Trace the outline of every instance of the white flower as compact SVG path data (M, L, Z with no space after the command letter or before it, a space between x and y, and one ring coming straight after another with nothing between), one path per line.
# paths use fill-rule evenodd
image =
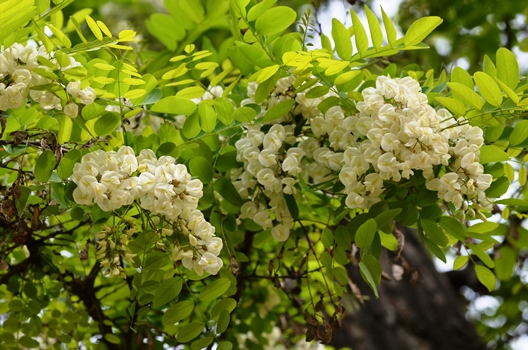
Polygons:
M190 180L186 185L185 189L189 196L198 197L196 198L201 198L203 194L202 189L203 191L203 184L200 180L196 179L194 180Z
M209 252L205 252L198 263L199 266L202 267L204 271L212 275L216 275L219 271L223 264L222 260L216 256ZM200 275L202 274L197 271L196 272Z
M101 183L110 191L112 191L116 189L121 185L121 181L120 177L118 173L113 171L108 171L103 174L100 180Z
M297 191L295 187L293 186L299 181L291 177L286 177L281 180L281 182L284 186L283 192L286 194L296 194Z
M222 240L218 237L212 237L206 241L207 249L208 252L217 256L219 255L221 250L223 246L223 244Z
M89 191L83 191L80 187L76 187L78 188L75 188L72 194L74 201L79 204L86 205L91 205L93 197L87 192Z
M265 150L261 151L258 157L260 164L265 167L270 167L276 164L276 158L275 151L270 149L263 149Z
M274 226L271 231L272 234L275 239L279 242L283 242L287 240L290 234L290 229L286 226L282 224L281 224Z
M74 99L78 98L81 90L80 89L80 81L69 82L66 88L67 93L71 95Z
M265 169L260 170L257 175L257 179L259 183L263 185L267 190L273 191L274 188L277 181L277 179L274 172L270 169L269 168L265 168Z
M94 89L90 87L88 87L79 91L79 98L83 104L87 105L93 103L96 97L96 95Z
M79 111L78 105L74 103L69 103L65 106L64 111L64 113L70 117L72 118L76 118L78 114L78 109Z
M240 210L240 213L242 218L246 218L253 219L253 218L258 211L258 207L256 203L249 201L250 202L245 202L242 206Z
M268 210L263 210L261 211L260 211L254 215L253 220L265 230L266 229L272 227L272 222L270 218L270 214Z

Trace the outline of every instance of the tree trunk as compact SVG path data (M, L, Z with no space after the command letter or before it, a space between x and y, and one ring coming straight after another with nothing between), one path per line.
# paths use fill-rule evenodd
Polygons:
M463 302L459 293L451 284L447 276L437 272L428 253L422 245L416 233L407 228L395 227L406 239L400 258L394 263L402 266L406 269L402 279L398 282L392 274L392 266L396 254L383 250L381 259L385 277L378 289L380 296L377 300L369 287L362 280L358 267L350 264L349 275L358 286L362 295L367 295L371 298L362 305L356 302L354 307L348 306L347 315L343 321L341 329L335 331L332 345L337 348L350 347L354 350L469 350L486 349L471 323L466 320Z

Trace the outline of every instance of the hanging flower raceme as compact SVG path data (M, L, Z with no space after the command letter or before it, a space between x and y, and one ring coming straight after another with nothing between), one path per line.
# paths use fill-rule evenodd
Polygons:
M199 199L203 196L201 180L191 178L185 165L176 163L175 158L168 156L157 158L152 150L142 150L137 157L131 147L123 146L117 152L113 151L107 152L100 150L85 155L80 162L75 164L72 179L78 186L73 192L73 198L78 204L99 206L103 211L113 211L125 206L129 206L136 202L143 209L164 219L167 225L162 232L171 236L175 230L182 235L182 239L176 239L172 256L173 261L181 261L186 268L193 269L200 275L205 271L215 275L223 265L222 260L218 257L223 245L221 239L215 236L215 229L197 208ZM113 272L116 266L111 266Z
M295 99L296 103L291 112L267 125L245 125L246 132L236 143L238 161L244 164L242 169L232 169L231 177L240 195L251 200L245 203L241 210L241 218L250 218L264 229L272 228L272 235L279 241L286 240L294 224L284 200L284 194L291 195L297 193L296 184L300 181L320 183L333 179L336 175L344 186L345 202L350 209L367 209L381 200L385 190L384 181L398 182L411 177L419 170L426 179L426 188L437 192L440 199L453 204L455 208L465 211L470 207L490 209L490 201L484 193L491 183L492 176L484 173L484 167L479 163L480 149L484 142L482 129L470 126L463 118L456 121L446 109L436 110L428 104L427 96L422 93L419 83L410 77L399 79L381 76L376 80L376 87L365 88L362 92L363 100L356 105L358 112L349 115L339 106L330 107L323 114L317 107L322 99L331 96L332 92L320 98L308 99L304 96L310 91L295 94L291 88L294 81L293 77L280 78L269 98L260 104L262 115L275 104L290 99ZM253 103L257 84L252 81L248 87L248 99L242 101L241 105ZM294 124L292 116L300 115L305 119L301 128ZM435 172L436 167L443 167L441 172Z
M39 103L42 110L64 110L65 114L73 118L77 117L79 109L78 103L86 105L93 103L96 96L94 90L88 86L81 88L81 81L76 80L72 81L59 77L69 69L82 65L73 58L63 55L65 60L60 65L53 54L48 54L43 46L37 48L30 45L25 46L16 43L8 48L0 47L0 111L23 106L26 102L29 95L35 102ZM49 84L53 84L55 88L64 90L66 94L61 100L58 93L49 89ZM48 89L42 89L38 86L48 86ZM41 60L47 64L41 64Z

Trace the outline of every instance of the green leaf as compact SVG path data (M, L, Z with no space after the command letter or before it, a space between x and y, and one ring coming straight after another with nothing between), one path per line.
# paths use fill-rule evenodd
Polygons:
M394 45L396 41L396 37L397 33L393 23L383 9L384 8L381 8L383 21L385 29L387 35L387 39L390 46L390 47L394 47Z
M466 111L464 104L460 101L456 99L447 97L436 97L435 100L442 104L445 107L454 114L459 115L465 115Z
M233 114L234 119L241 122L246 123L252 122L255 118L256 114L255 110L249 107L240 107L235 110Z
M169 114L177 114L190 115L195 112L197 106L190 100L185 98L173 96L169 96L162 99L157 102L151 107L151 111L154 112Z
M485 73L494 78L498 77L497 76L497 70L495 65L489 57L488 55L484 55L483 64L483 69Z
M100 117L99 117L95 123L94 128L95 133L99 136L105 136L110 134L114 132L121 124L121 119L117 113L107 113Z
M383 212L379 214L374 218L376 222L378 228L382 230L387 229L393 226L393 222L395 217L402 211L402 208L395 208L397 209L392 209L384 211ZM391 232L393 230L391 230L387 232Z
M24 304L21 300L17 299L13 299L8 303L8 307L10 311L16 312L20 311L24 308Z
M494 203L497 204L502 204L510 206L517 206L524 207L528 207L528 200L524 200L516 198L507 198L509 199L504 199L495 201Z
M218 118L225 126L229 126L234 120L234 109L233 104L226 98L222 97L214 99L214 107Z
M286 194L284 194L284 198L291 216L294 220L298 219L299 215L299 209L294 195Z
M255 103L259 104L261 103L268 97L275 87L278 80L280 76L280 72L278 72L270 78L265 81L261 84L259 84L255 93L254 99Z
M462 84L466 86L472 90L474 89L474 85L473 80L470 74L464 69L460 67L455 67L451 73L451 82L461 83Z
M190 172L193 176L197 176L204 184L211 182L213 178L213 171L212 164L208 160L203 157L198 156L191 159L189 163L189 168Z
M232 350L233 348L233 344L229 341L226 340L219 342L217 349L218 350Z
M198 299L202 301L211 301L218 298L228 290L231 284L230 280L226 278L221 278L214 281L206 286L199 294Z
M460 221L455 219L451 217L443 216L439 221L440 226L449 234L459 240L464 241L467 236L467 227L460 222Z
M449 242L448 238L442 230L442 229L438 227L437 223L431 220L425 219L420 219L422 227L424 231L431 240L436 244L440 246L445 247Z
M198 114L195 113L187 117L182 127L182 134L188 139L192 139L198 135L201 131L202 130L200 126L200 119Z
M373 45L377 52L378 51L379 51L383 43L383 36L381 31L381 27L378 20L376 16L370 9L366 4L365 6L364 6L371 35Z
M361 259L359 265L361 274L363 278L371 288L375 294L376 297L379 297L379 295L376 287L381 283L382 269L381 265L378 259L376 259L373 255L369 254L365 254Z
M500 87L508 96L515 104L519 104L519 96L509 87L501 81L496 78L494 78L497 83L498 83Z
M72 175L74 166L76 162L80 159L82 155L80 151L76 149L72 149L63 156L57 169L57 173L61 179L65 180Z
M0 44L13 32L22 28L28 23L35 13L34 0L10 0L0 3L0 23L2 23L2 30L0 30Z
M479 90L479 91L486 101L492 105L499 107L502 103L503 98L502 93L499 87L495 82L490 76L483 72L476 72L474 75L475 82Z
M515 90L519 82L520 75L519 74L519 66L515 56L512 52L505 48L499 48L496 54L497 68L497 78L500 80L513 90Z
M176 338L180 342L185 343L190 341L200 335L205 327L205 324L202 322L194 321L184 326L179 332Z
M215 319L222 311L226 310L230 312L231 312L235 309L237 304L235 300L231 298L226 298L218 301L218 302L212 309L210 314L211 318Z
M171 301L178 296L182 288L182 279L179 277L173 277L160 283L154 294L153 302L152 306L155 307L161 306Z
M246 8L250 1L251 0L233 0L229 2L232 10L235 14L245 18L246 16Z
M219 177L216 181L213 186L216 191L227 201L231 204L240 207L244 202L240 195L230 180L223 177Z
M88 15L85 18L85 20L88 25L90 29L94 35L98 40L103 40L103 35L101 30L95 21Z
M520 144L524 142L528 137L528 120L520 120L515 126L511 134L510 135L510 144L511 146L515 146Z
M216 333L221 333L225 332L225 331L229 325L231 319L230 314L227 310L225 310L221 312L218 319Z
M501 176L496 179L496 180L492 182L489 188L485 190L486 195L490 198L498 198L505 194L510 186L510 180L505 176Z
M206 132L210 132L214 130L216 126L217 115L216 115L215 111L212 106L208 103L202 100L198 106L199 120L201 129Z
M273 63L268 55L265 50L258 46L254 45L249 45L243 42L235 41L236 47L242 55L245 60L252 66L256 66L262 68L273 65Z
M517 257L514 251L510 247L506 246L502 246L496 251L494 255L495 261L495 273L498 279L502 281L506 281L510 280L514 271L517 261Z
M321 33L321 44L323 49L325 49L330 53L334 52L333 51L331 42L328 36L327 36L323 33Z
M472 253L473 254L477 256L484 264L490 268L496 267L495 266L495 264L489 255L478 245L471 244L467 244L467 246L471 249Z
M369 219L358 228L355 237L355 244L360 248L364 249L369 248L372 243L375 234L377 230L377 225L375 219Z
M423 237L423 242L424 242L427 249L432 253L439 259L445 263L447 262L446 257L444 252L440 249L436 243L435 243L430 239L426 237Z
M263 1L257 4L250 9L247 14L247 20L251 22L255 20L271 7L278 1L276 0L263 0Z
M457 256L453 263L453 269L455 270L459 270L466 266L469 260L469 256L465 255L463 256Z
M480 265L475 265L475 270L478 280L487 288L489 292L491 292L495 289L496 283L496 278L494 274L487 267Z
M57 141L59 141L59 143L65 143L69 141L70 141L71 135L73 128L73 123L70 117L69 117L65 115L63 116L57 116L58 120L60 118L59 128L59 132L57 135Z
M200 98L204 95L205 91L206 90L199 86L191 86L193 87L188 87L181 90L176 93L176 97L181 97L190 100L196 98Z
M206 337L204 337L199 339L195 341L191 344L191 350L198 350L205 349L213 342L214 338L210 336ZM217 348L218 349L220 350L221 349Z
M292 24L295 22L297 15L295 11L289 7L283 6L278 6L265 11L262 15L257 18L255 25L256 31L260 34L267 35L271 35L283 32L285 30Z
M166 326L169 325L173 325L178 322L184 319L191 314L194 309L194 303L190 301L185 300L173 305L168 308L164 313L162 317L162 324Z
M356 46L361 57L364 57L366 52L368 49L368 38L365 31L360 19L354 11L351 11L351 15L353 26L355 38Z
M341 85L346 83L357 77L357 76L361 74L361 70L353 70L349 71L339 75L335 80L334 83L336 85Z
M421 42L439 25L444 21L441 18L436 16L431 16L429 17L424 17L419 19L412 24L407 31L404 37L404 42L405 46L412 46L417 44Z
M290 99L281 102L275 105L268 110L262 119L258 121L267 122L272 121L283 117L289 113L292 109L295 104L296 101L294 99Z
M458 98L460 97L464 102L468 103L472 106L479 110L481 110L484 103L480 97L475 91L464 85L460 83L452 82L447 84L452 91L456 94L455 97Z
M257 83L260 84L264 82L273 76L280 69L280 65L274 65L262 69L256 80Z
M345 60L349 60L352 55L352 44L350 39L350 35L348 31L342 23L338 19L332 18L332 30L331 34L335 44L335 50L337 54L341 59Z
M168 264L170 260L167 255L157 251L152 251L147 257L144 264L143 269L148 271L152 271L157 270L162 267ZM144 239L151 239L144 243L148 244L149 247L152 242L152 244L156 242L158 237L150 237L147 233L147 237ZM154 238L156 240L153 242Z
M481 147L480 152L480 162L481 164L485 164L493 162L501 162L506 161L510 159L510 156L505 152L496 146L492 145L486 145Z
M24 348L30 349L31 348L39 348L40 345L39 342L26 335L23 335L18 341L20 345Z
M333 246L334 241L334 237L333 233L329 228L325 228L322 233L321 236L321 242L325 248L329 248L332 246Z
M47 149L38 157L35 166L34 173L35 177L39 182L44 183L48 181L55 167L56 161L54 154L51 150Z
M121 338L114 334L109 333L105 334L105 339L109 342L113 344L121 344Z
M480 233L485 233L492 232L498 229L500 225L500 224L493 222L483 222L475 224L469 227L468 230L469 233L473 232Z
M318 86L309 90L305 95L306 98L316 98L321 97L328 93L330 89L328 86ZM348 65L345 61L344 63Z

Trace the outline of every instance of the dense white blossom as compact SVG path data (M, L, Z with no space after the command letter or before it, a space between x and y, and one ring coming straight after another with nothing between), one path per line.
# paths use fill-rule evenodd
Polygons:
M157 158L152 150L142 150L137 157L131 147L123 146L117 151L106 152L99 150L85 155L80 162L75 164L71 179L78 185L73 192L73 198L77 203L87 205L95 204L105 211L113 211L125 206L129 206L136 202L143 209L148 210L151 214L160 216L169 222L185 237L185 241L176 241L172 254L173 261L181 261L184 267L195 270L200 276L205 272L216 275L224 263L218 256L222 248L222 242L215 234L215 227L205 220L202 212L197 209L199 200L202 196L203 183L197 179L192 179L185 165L176 163L175 158L168 156ZM165 226L161 232L171 236L174 230Z
M292 90L294 79L290 77L279 79L267 100L260 104L262 115L276 103L288 99L295 99L296 103L290 113L268 125L245 124L246 133L235 143L238 161L243 163L243 169L233 169L230 175L239 194L243 197L261 204L243 204L241 218L250 218L264 229L272 228L271 233L279 241L286 241L293 226L293 220L286 205L278 204L284 201L284 194L295 195L300 181L317 184L333 179L336 175L344 186L345 204L352 209L367 209L381 200L385 189L384 181L400 182L413 176L417 170L425 177L427 189L437 192L439 198L454 205L458 209L467 210L467 202L476 208L490 208L490 202L484 191L491 185L492 175L484 174L483 167L479 162L479 150L484 142L482 129L470 126L464 119L457 120L445 109L436 110L430 106L417 81L409 77L398 79L381 76L376 79L376 86L362 90L363 101L356 103L357 112L349 115L339 106L331 107L323 113L318 109L319 103L326 98L332 96L332 92L319 98L305 98L310 89L296 94ZM256 103L254 97L258 85L251 81L248 85L248 98L242 101L241 105ZM293 131L297 128L292 118L299 114L306 119L296 137ZM435 173L436 167L444 167L445 171L440 171ZM268 205L262 204L262 195Z
M0 47L0 111L23 106L29 95L44 111L57 110L63 110L66 115L75 118L78 113L78 107L76 101L86 105L93 103L96 97L94 89L89 87L80 90L80 81L69 82L62 86L69 96L67 100L63 100L54 92L31 89L34 87L54 83L52 79L39 74L38 70L52 73L52 68L40 64L37 56L41 56L56 66L57 70L64 70L82 65L73 58L69 57L70 62L68 66L60 67L52 55L48 54L43 46L37 47L16 43L7 48ZM64 82L60 82L59 86Z

